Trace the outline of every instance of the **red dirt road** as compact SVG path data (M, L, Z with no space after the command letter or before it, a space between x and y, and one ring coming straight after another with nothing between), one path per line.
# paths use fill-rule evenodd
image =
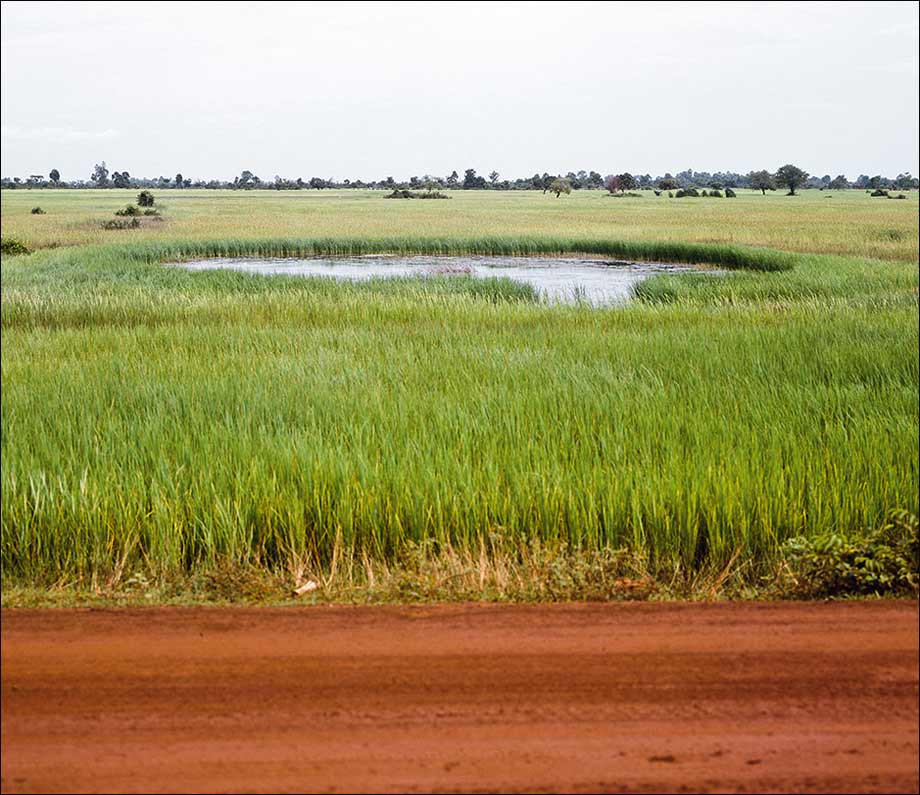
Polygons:
M916 601L824 604L648 604L553 606L455 606L340 608L3 611L2 617L2 788L4 792L73 791L765 791L918 791L918 606Z

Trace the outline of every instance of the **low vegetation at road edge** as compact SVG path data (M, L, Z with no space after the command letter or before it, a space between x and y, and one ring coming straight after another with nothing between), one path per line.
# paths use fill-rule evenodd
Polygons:
M677 569L652 570L646 557L626 549L572 550L564 544L516 545L495 532L476 547L462 549L409 541L391 563L337 551L329 567L315 570L305 561L291 560L283 571L223 559L188 576L127 569L123 564L91 582L62 581L43 588L16 584L3 588L3 607L171 604L350 604L470 601L515 602L690 600L705 599L799 599L859 597L917 597L920 542L917 517L903 511L894 513L878 529L846 537L834 534L811 539L801 537L790 539L784 546L780 560L772 571L753 578L738 554L723 567L706 566L694 572Z

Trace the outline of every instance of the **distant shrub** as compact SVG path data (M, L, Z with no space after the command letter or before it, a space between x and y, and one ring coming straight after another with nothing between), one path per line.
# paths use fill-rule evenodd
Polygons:
M878 188L878 189L873 190L870 194L871 197L888 197L889 194L887 190Z
M654 189L656 190L653 191L655 196L657 197L661 196L662 192L661 190Z
M31 214L35 215L39 215L46 214L46 212L40 207L35 207L31 209Z
M150 208L152 209L146 209L143 211L143 215L146 216L159 216L160 214L158 210L154 209Z
M620 198L627 197L638 198L642 198L642 195L640 193L632 192L624 192L622 193L613 193L607 194L607 198ZM656 192L656 196L660 194L660 192Z
M392 193L385 196L384 198L391 199L449 199L452 198L438 191L415 192L408 190L395 189Z
M887 195L887 198L892 199L897 199L902 200L907 198L906 195L902 194L898 194L897 196Z
M130 217L137 216L141 214L141 210L137 207L133 205L127 205L124 209L116 211L115 214L116 216L125 217Z
M700 197L700 192L695 188L684 188L678 190L675 194L676 198L693 197Z
M150 191L144 190L139 193L137 197L137 204L141 207L153 207L155 203L154 197Z
M15 238L5 236L0 238L0 254L5 255L12 255L27 254L31 253L29 249L22 242Z
M851 595L917 594L920 564L920 537L918 533L918 517L906 512L896 512L881 528L861 536L848 536L832 533L812 538L799 537L788 540L783 548L786 565L792 578L791 595L808 598Z
M734 198L736 197L736 193L731 187L725 189L725 197L728 198Z
M712 197L719 198L723 198L723 195L721 191L717 189L714 189L710 191L709 196Z
M673 192L669 191L668 193L668 197L671 198L675 197L674 196Z
M122 220L116 219L103 221L101 224L102 229L109 230L118 230L139 228L140 222L137 217L133 217L129 220Z

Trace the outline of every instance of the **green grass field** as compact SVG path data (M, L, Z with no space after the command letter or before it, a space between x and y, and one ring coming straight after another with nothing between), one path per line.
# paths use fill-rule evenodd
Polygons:
M785 539L876 528L893 509L918 513L918 194L905 201L870 198L863 192L743 195L728 199L613 198L591 191L557 199L537 193L454 192L451 201L386 201L379 192L155 192L166 219L137 230L103 231L98 224L136 196L130 191L3 191L1 228L37 252L2 259L2 555L4 601L21 587L125 593L126 586L218 577L213 572L262 571L285 583L309 571L332 597L358 585L369 599L411 561L417 579L399 593L442 595L456 579L463 595L505 598L522 593L577 597L554 566L627 554L657 577L683 581L719 571L753 587L775 571ZM740 269L724 277L663 276L644 283L630 307L611 309L543 305L513 285L451 280L352 285L224 272L187 272L161 262L190 255L382 250L516 253L566 251L725 264ZM541 592L540 576L558 584Z

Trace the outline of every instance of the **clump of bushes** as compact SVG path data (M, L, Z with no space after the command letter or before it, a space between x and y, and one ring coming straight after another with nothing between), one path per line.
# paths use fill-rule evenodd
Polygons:
M141 207L153 207L155 203L154 197L150 191L144 190L137 195L137 205Z
M116 219L103 221L101 224L102 229L109 230L118 230L139 228L140 224L140 220L136 217L133 217L129 220L124 220Z
M908 198L903 194L899 194L896 196L888 195L887 198L892 199L897 199L902 200Z
M160 216L158 209L150 208L142 210L138 207L133 205L127 205L124 209L116 211L114 215L121 217L149 216Z
M46 214L46 212L40 207L35 207L31 209L31 214L35 215L39 215Z
M888 190L878 188L878 189L873 190L870 194L871 197L888 197Z
M708 190L704 189L700 190L691 187L689 188L682 188L678 190L673 194L676 198L693 197L700 197L723 198L723 194L720 189L715 188ZM726 187L724 197L731 198L735 198L737 194L731 189ZM672 197L672 193L669 192L667 196Z
M642 198L641 194L634 192L624 192L620 193L612 193L608 194L608 197L613 198L631 197L634 198ZM656 195L660 195L660 191L656 191Z
M415 192L408 190L404 190L396 189L391 193L384 197L388 199L448 199L452 198L438 191Z
M792 581L788 591L791 595L804 598L856 595L878 595L917 594L920 581L920 533L917 516L904 511L894 513L881 527L865 535L849 536L833 533L811 538L798 537L788 540L783 548L787 572Z
M0 254L5 255L10 255L27 254L31 253L29 248L16 238L5 236L0 237Z
M132 204L130 204L122 210L116 210L114 214L122 218L136 218L140 215L151 217L158 221L164 220L160 216L160 211L150 207L143 211L140 207L136 207ZM105 229L122 229L127 227L118 227L110 226Z

